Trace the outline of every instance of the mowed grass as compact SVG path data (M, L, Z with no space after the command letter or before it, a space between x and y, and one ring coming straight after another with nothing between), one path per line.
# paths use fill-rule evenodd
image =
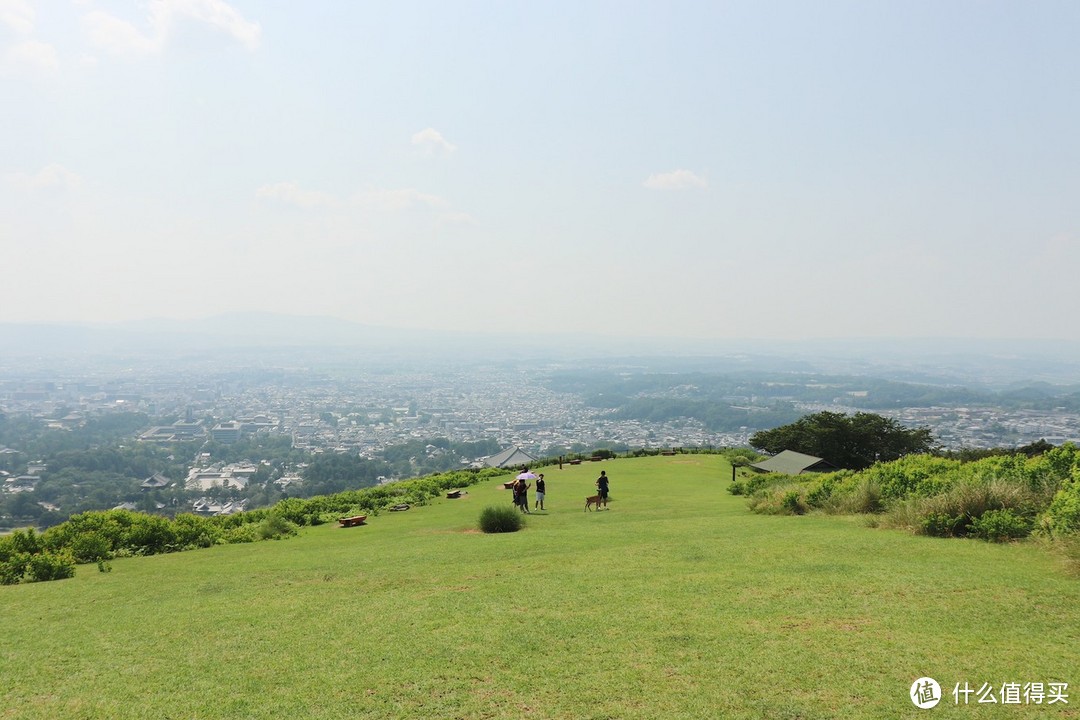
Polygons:
M509 492L494 482L470 488L466 497L372 518L368 527L319 526L289 540L115 561L111 574L83 565L73 580L0 588L0 718L729 718L1080 717L1080 582L1049 552L1033 544L991 545L977 541L939 540L868 528L856 519L824 516L770 517L748 513L744 499L726 493L731 468L719 456L674 456L546 468L549 512L532 514L522 532L484 536L474 528L484 505L510 502ZM1069 682L1069 705L954 705L951 690L964 681L976 689L984 683ZM909 685L921 675L938 679L946 696L933 710L917 710L908 698ZM586 513L582 507L601 468L612 477L610 509Z

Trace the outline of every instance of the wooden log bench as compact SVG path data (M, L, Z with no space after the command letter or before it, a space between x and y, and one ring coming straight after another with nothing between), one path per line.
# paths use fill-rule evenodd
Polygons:
M446 495L447 499L457 499L461 498L465 494L468 492L463 490L458 489L458 490L449 491Z
M570 460L569 463L571 465L580 465L582 461L579 459L573 459L575 460Z
M349 517L339 518L340 527L352 527L362 525L365 523L367 515L358 515Z
M516 481L512 480L511 481L505 482L503 484L503 489L512 489L515 484Z

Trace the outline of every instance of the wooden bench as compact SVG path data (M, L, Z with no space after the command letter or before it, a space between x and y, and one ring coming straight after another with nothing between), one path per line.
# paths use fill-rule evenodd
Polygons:
M365 523L367 515L359 515L343 518L339 518L340 527L352 527L362 525Z
M503 488L506 489L512 489L515 484L516 481L511 480L513 481L504 482L503 484Z
M580 465L582 461L579 459L573 459L575 460L570 460L569 463L571 465Z
M458 489L458 490L449 491L446 495L447 499L458 499L462 497L462 495L467 494L467 491L462 490Z

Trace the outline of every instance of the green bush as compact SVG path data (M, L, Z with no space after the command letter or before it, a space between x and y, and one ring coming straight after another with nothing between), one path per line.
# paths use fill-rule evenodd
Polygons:
M819 483L810 487L806 494L806 501L808 506L816 508L821 508L826 505L831 496L833 488L832 484L828 483Z
M224 541L229 544L252 543L260 539L258 527L253 524L246 524L235 527L229 528L224 532L223 537Z
M945 491L955 483L960 467L959 461L927 455L911 455L886 463L878 463L858 475L875 480L881 490L881 497L888 500L913 496L926 497L936 495Z
M16 530L3 539L3 544L0 548L0 558L2 558L6 551L21 553L34 554L41 552L44 548L44 544L43 537L35 532L34 528L28 528L24 530Z
M768 487L791 482L791 476L775 473L756 473L749 476L740 477L731 483L727 488L729 493L735 495L751 496Z
M880 513L884 509L883 490L876 477L859 476L854 478L854 482L846 483L832 492L826 508L832 512L847 514L871 514Z
M1032 522L1030 518L1016 515L1011 509L1003 509L999 510L989 510L971 522L971 533L977 537L994 542L1002 542L1012 539L1024 537L1030 534L1032 527Z
M964 535L967 529L967 518L963 515L951 516L947 514L938 512L930 512L920 519L920 530L922 534L937 537L952 537Z
M987 532L995 532L1002 523L1009 523L1009 516L1026 528L1023 535L1030 533L1037 507L1033 494L1026 485L998 479L983 480L969 478L943 494L925 498L912 498L891 508L888 525L913 527L922 534L945 537L961 537L977 534L976 525L984 515L1008 510L1010 515L991 515L985 526Z
M484 533L495 533L516 532L524 526L524 518L521 512L512 506L488 506L480 513L479 526Z
M47 581L70 578L75 575L75 561L69 554L65 553L56 554L48 552L43 552L31 556L27 567L25 581L30 582Z
M279 539L296 535L298 531L298 526L282 517L272 515L261 522L257 527L257 537L261 540Z
M108 559L112 556L110 542L98 532L87 532L75 536L67 546L75 561L80 564L96 562Z
M99 569L106 568L108 559L171 552L226 543L241 543L288 537L297 533L298 526L323 524L345 514L378 514L381 508L404 502L421 506L448 489L468 486L506 472L496 469L442 473L394 484L304 499L289 498L272 507L226 516L202 517L187 513L178 515L174 520L125 510L91 511L77 514L39 535L32 530L20 530L0 538L0 584L12 584L24 581L70 577L76 563L98 563Z
M807 508L798 489L795 489L785 492L781 500L781 507L792 514L800 515L805 513Z
M8 553L7 556L0 560L0 585L11 585L19 583L26 573L27 568L32 557L32 554L21 552Z
M178 549L184 550L209 547L217 543L222 538L222 528L205 518L189 513L177 514L173 521L175 535Z
M1052 535L1062 535L1080 530L1080 479L1074 478L1064 483L1047 508L1043 521L1044 528Z
M784 477L790 481L784 484L765 488L757 491L749 498L748 505L752 512L761 514L784 515L800 515L809 510L803 497L804 488L797 484L791 483L790 478Z

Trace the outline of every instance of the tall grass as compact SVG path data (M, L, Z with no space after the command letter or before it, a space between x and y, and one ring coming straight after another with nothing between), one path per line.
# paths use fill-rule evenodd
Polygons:
M1011 540L1035 533L1050 537L1065 537L1080 530L1080 450L1069 443L1032 458L1022 454L993 456L967 463L956 460L923 455L878 464L859 472L843 471L829 474L798 476L766 475L742 479L730 489L733 494L749 494L748 506L756 512L767 514L801 514L815 509L838 514L882 514L873 524L879 526L908 529L918 534L946 537L978 537L993 541Z
M504 505L484 507L479 517L478 526L485 533L499 533L516 532L524 526L524 516L518 509Z

